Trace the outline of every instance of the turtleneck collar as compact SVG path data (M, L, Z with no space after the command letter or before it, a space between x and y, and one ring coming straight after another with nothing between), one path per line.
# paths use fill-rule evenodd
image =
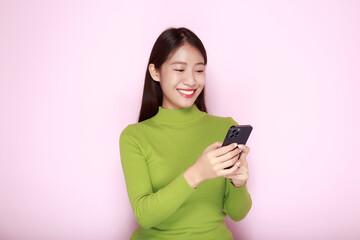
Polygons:
M156 115L152 117L152 120L162 123L171 124L175 124L186 123L194 121L200 118L206 114L205 112L200 111L197 107L195 103L192 106L184 108L178 109L166 109L161 106L158 107L158 111Z

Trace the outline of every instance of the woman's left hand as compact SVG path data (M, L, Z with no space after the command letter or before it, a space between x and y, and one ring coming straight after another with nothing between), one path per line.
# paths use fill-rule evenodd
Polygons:
M227 178L231 179L232 182L234 186L239 187L241 187L246 184L247 181L249 177L248 170L248 164L246 158L250 151L250 148L243 144L240 144L239 143L238 148L242 150L240 157L240 159L234 164L236 164L240 163L239 167L234 173L224 176Z

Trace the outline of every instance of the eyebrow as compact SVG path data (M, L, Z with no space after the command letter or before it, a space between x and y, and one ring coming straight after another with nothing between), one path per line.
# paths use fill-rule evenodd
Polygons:
M186 64L188 63L184 62L177 61L172 63L169 65L178 64L183 64L188 65ZM204 63L203 62L199 62L194 65L204 65Z

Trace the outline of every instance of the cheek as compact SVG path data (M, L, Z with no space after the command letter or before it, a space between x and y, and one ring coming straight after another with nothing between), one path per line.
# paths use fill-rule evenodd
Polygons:
M182 76L178 75L173 75L171 79L171 83L172 85L176 85L180 83L180 81L181 83L183 79Z
M178 81L173 77L174 78L170 78L162 79L162 81L160 83L161 87L164 93L165 92L173 91L174 88L176 88Z
M198 84L202 86L204 86L206 81L205 76L203 76L198 79Z
M203 74L199 74L197 78L197 81L200 83L204 84L206 79L206 76L203 72Z
M177 84L181 81L182 78L181 77L179 74L173 73L172 72L168 74L167 74L165 79L164 77L164 81L167 86L173 86Z

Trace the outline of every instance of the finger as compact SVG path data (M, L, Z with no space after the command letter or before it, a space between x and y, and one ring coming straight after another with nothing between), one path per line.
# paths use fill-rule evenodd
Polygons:
M240 165L238 169L233 173L231 173L235 175L242 174L248 174L249 172L248 168L246 167L248 166L244 166Z
M235 163L231 168L227 169L226 168L221 171L221 176L228 175L230 175L240 173L239 170L241 166L241 164L239 167L237 163Z
M247 159L246 158L248 154L249 153L241 152L240 156L239 154L239 160L240 158L242 162L243 161Z
M250 151L250 148L243 144L239 144L238 147L240 150L241 148L241 152L239 156L239 159L243 160L246 159L246 158Z
M239 154L241 150L237 148L235 148L235 149L228 152L222 155L217 157L219 162L225 162L229 160L230 160L230 159L235 161L239 159ZM234 162L233 163L234 165Z
M213 151L213 150L217 149L222 146L222 142L216 141L218 142L215 142L205 148L205 150L209 151Z
M237 147L243 151L241 152L247 153L247 155L250 151L250 148L247 146L243 144L239 144Z
M241 167L243 168L239 168L239 173L237 177L238 178L239 178L243 180L244 180L244 177L246 177L245 181L246 180L249 178L249 172L247 167Z
M244 166L248 167L248 160L247 162L246 158L240 157L238 160L238 161L240 164L240 166Z
M240 177L242 178L232 178L230 179L234 182L247 182L248 180L248 178L244 177Z
M221 169L222 169L233 166L233 165L237 165L235 164L238 160L238 156L235 154L232 158L223 160L222 157L217 158L221 161L219 162L221 162L219 166L220 168Z
M227 178L236 179L238 175L239 174L230 174L228 175L223 176Z
M248 167L248 163L245 157L241 156L239 160L240 164L240 166L243 166Z
M229 175L237 175L246 173L247 175L248 171L248 168L246 166L242 166L241 163L238 168L239 169L237 169L232 173ZM235 165L238 163L239 163L238 161Z
M249 178L248 174L242 174L238 175L235 177L233 178L236 180L247 181Z
M236 174L248 174L248 169L245 167L240 167L236 172Z
M239 168L237 164L234 164L231 168L227 169L224 169L220 171L219 176L223 176L232 174Z
M222 147L222 142L216 141L218 142L215 142L207 147L204 151L208 152L208 155L214 157L216 157L215 151L220 148Z
M223 155L228 152L236 148L237 146L237 144L235 143L230 144L225 146L223 146L215 150L213 150L213 153L215 157L217 157Z
M249 173L246 171L242 171L240 172L236 172L231 174L227 174L226 177L229 178L235 179L238 180L247 180L249 177Z

